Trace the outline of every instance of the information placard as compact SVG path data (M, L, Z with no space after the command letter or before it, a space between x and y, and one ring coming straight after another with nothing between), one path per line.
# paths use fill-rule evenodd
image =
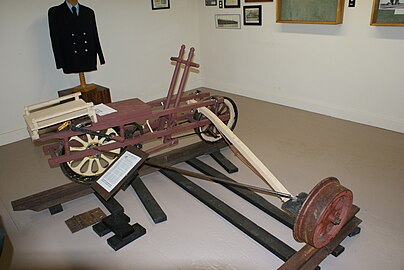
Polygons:
M146 159L148 155L146 152L140 150L133 146L128 146L114 162L99 179L90 186L104 199L107 200L113 196L128 179L129 177L133 177L137 169L143 164Z

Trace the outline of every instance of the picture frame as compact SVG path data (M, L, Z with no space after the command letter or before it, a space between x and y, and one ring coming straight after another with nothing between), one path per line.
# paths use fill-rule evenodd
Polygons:
M151 0L152 8L152 10L167 9L171 8L170 7L170 0Z
M224 0L224 8L240 8L240 0Z
M345 0L330 0L326 1L322 0L277 0L276 13L276 22L279 23L311 24L342 24L344 11Z
M370 24L372 26L404 26L404 4L399 1L394 0L393 2L389 0L373 0L373 5Z
M217 6L217 0L205 0L205 6Z
M240 14L216 14L215 17L216 28L219 29L240 29L241 27L241 18Z
M245 3L262 2L273 2L273 0L245 0Z
M243 11L244 17L243 15L244 21L244 25L262 25L262 6L260 5L255 5L253 6L245 6L243 7Z

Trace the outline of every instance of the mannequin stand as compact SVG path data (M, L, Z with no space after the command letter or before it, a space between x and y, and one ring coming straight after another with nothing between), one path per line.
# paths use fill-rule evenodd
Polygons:
M81 97L84 101L88 102L92 102L95 104L94 105L102 103L106 104L107 103L111 103L111 100L110 89L106 87L95 84L91 84L96 87L95 88L86 92L80 92L82 93ZM58 91L58 96L60 97L74 93L77 88L76 86L75 88L71 88Z
M72 92L87 92L93 90L97 88L96 85L92 84L86 84L86 82L84 72L81 72L79 73L80 85L74 88L73 88Z

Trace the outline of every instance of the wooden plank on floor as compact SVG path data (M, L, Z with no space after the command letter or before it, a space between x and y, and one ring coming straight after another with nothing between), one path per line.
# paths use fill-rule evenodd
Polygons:
M65 203L92 193L94 191L88 186L72 182L67 184L46 190L11 202L14 211L22 211L26 210L41 211L53 207L53 206ZM227 146L226 143L222 142L213 144L203 142L199 142L194 144L182 147L150 158L150 161L157 164L161 164L165 166L170 166L204 154L209 154ZM147 166L143 166L140 170L139 175L143 176L159 170L155 168Z
M26 210L41 211L52 207L56 205L70 201L84 196L92 193L93 191L89 186L78 184L74 182L63 185L41 192L19 199L11 202L14 211L21 211Z
M248 189L238 187L226 184L221 184L225 187L241 197L263 211L283 224L292 229L293 230L294 218L283 211L274 205L269 202L264 198L258 194ZM194 158L187 161L187 163L196 169L204 174L211 176L218 177L226 179L230 181L235 181L203 162L196 158Z
M136 193L155 224L157 224L167 220L167 216L163 210L150 192L143 182L140 177L137 177L131 184Z
M238 172L238 168L229 160L219 151L218 151L210 154L211 157L223 168L230 174L233 173Z
M296 251L292 248L250 220L226 204L179 173L167 170L161 170L159 171L192 195L236 227L279 258L284 261L288 260Z

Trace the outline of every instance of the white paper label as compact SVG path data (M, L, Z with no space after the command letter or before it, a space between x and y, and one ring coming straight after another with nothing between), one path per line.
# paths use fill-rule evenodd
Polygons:
M93 106L94 110L97 115L102 116L116 112L118 111L102 103L99 104Z
M107 192L111 192L119 183L130 171L141 159L140 157L128 151L126 151L107 171L107 172L98 179L97 182L100 186L104 188Z

